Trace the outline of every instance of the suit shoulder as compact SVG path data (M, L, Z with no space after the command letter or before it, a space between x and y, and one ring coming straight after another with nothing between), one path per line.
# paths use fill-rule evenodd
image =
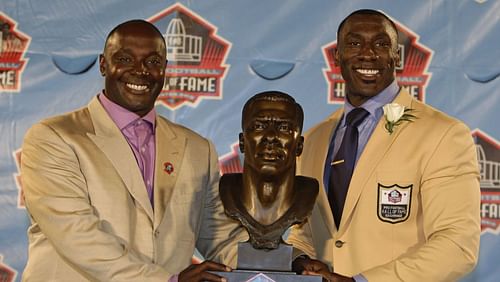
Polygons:
M66 113L46 118L32 125L29 131L34 131L39 130L50 129L56 132L72 132L81 131L86 129L91 130L93 126L91 121L90 114L86 106L85 107Z
M324 130L329 130L330 126L330 123L334 121L334 117L340 109L336 110L332 114L309 129L304 133L305 138L309 138L317 134L321 134Z
M427 104L425 104L417 100L412 103L412 107L414 110L413 114L418 118L416 119L422 119L424 122L421 124L432 123L434 129L440 131L444 129L459 126L463 127L468 128L465 123L460 120L445 113ZM428 126L426 126L426 130L430 130Z

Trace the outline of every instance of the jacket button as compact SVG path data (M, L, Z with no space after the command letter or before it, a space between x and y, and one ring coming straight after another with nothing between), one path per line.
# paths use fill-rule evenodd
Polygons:
M157 230L155 231L154 232L154 236L157 237L158 237L160 232Z
M335 241L335 245L337 248L341 248L343 246L344 242L340 240L336 240L338 241Z

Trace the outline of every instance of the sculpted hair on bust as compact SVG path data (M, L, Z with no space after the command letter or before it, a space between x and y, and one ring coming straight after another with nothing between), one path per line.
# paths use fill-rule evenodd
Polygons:
M299 128L299 132L302 132L303 123L304 117L304 113L302 107L297 103L293 97L283 92L277 91L265 91L255 95L246 102L243 108L242 115L243 116L242 121L242 128L244 131L244 124L247 113L253 104L257 101L285 102L289 103L294 105L296 110L296 115Z

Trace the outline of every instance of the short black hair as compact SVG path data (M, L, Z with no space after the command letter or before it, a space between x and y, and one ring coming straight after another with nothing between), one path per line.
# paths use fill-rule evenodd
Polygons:
M110 38L121 28L124 26L131 24L145 24L146 26L150 26L155 32L163 38L163 35L157 27L153 24L145 20L141 19L132 19L119 24L112 29L107 36L105 42L104 49L106 49L106 47ZM166 43L164 39L163 41L166 48Z
M287 102L295 106L297 119L299 127L299 131L302 132L303 123L304 119L304 113L302 108L300 104L296 102L296 100L290 95L280 91L273 90L261 92L251 97L245 104L243 108L242 115L242 119L241 123L243 131L244 129L244 118L246 114L253 104L257 101Z
M338 28L337 33L337 43L340 37L340 33L343 27L349 18L355 15L375 15L380 16L386 19L390 24L394 30L396 35L396 42L398 38L398 30L395 23L384 13L380 11L371 9L361 9L354 11L347 16L347 17L343 19Z

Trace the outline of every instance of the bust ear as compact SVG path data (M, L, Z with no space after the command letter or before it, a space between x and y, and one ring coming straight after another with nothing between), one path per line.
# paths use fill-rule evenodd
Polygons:
M239 133L239 148L241 153L244 153L244 142L243 133Z
M297 141L297 146L296 155L297 157L301 155L303 150L304 141L304 137L302 136L301 135Z

